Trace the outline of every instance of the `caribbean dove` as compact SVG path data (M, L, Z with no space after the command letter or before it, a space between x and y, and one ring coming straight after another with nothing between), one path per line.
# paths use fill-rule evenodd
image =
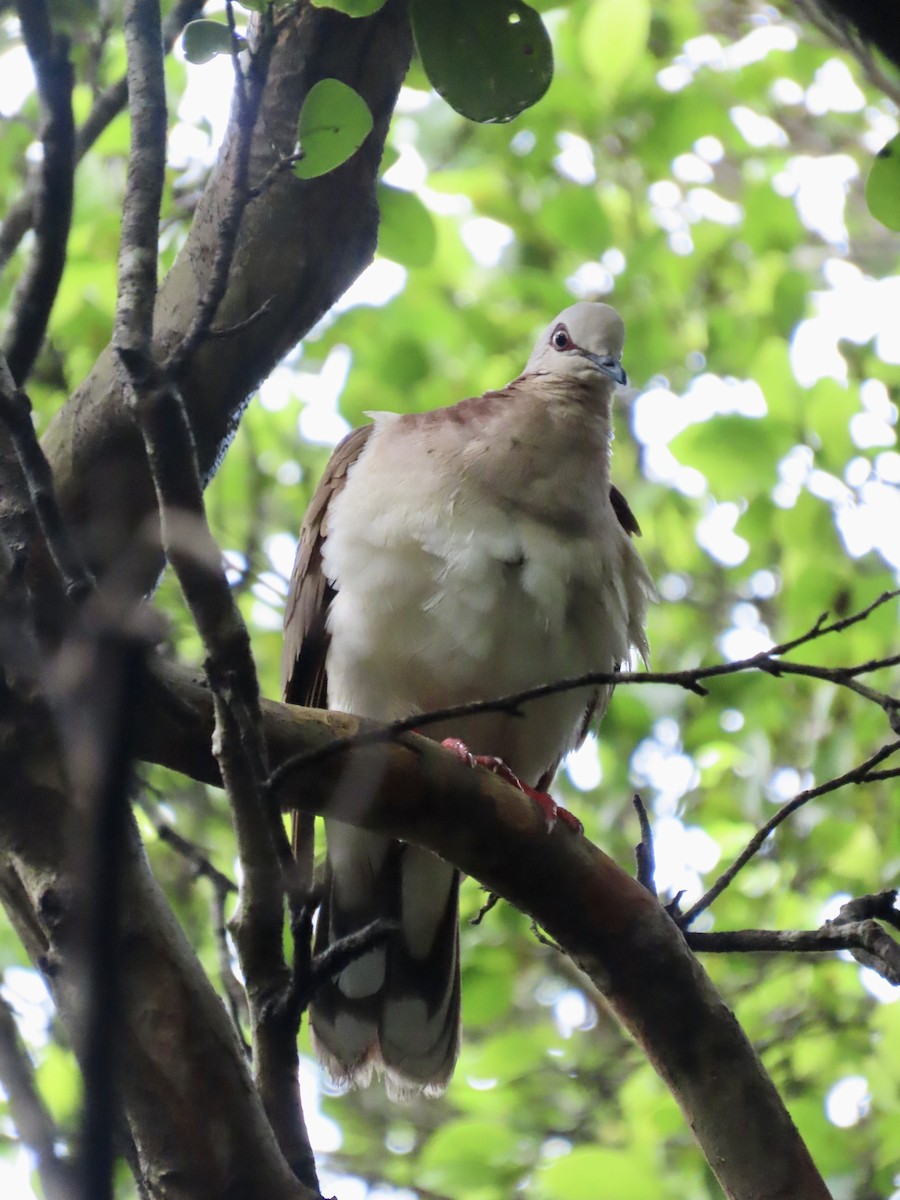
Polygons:
M505 387L433 412L399 415L374 412L372 424L352 431L336 449L305 516L286 608L283 670L286 699L389 721L453 704L492 698L592 671L613 672L635 649L646 659L645 608L653 586L630 537L640 531L623 495L609 485L610 411L615 385L627 382L621 363L625 326L616 311L605 304L584 302L568 307L543 331L522 374ZM440 1092L452 1073L459 1047L458 871L427 851L328 820L325 895L317 923L316 950L382 916L395 919L400 929L322 988L310 1010L311 1029L319 1058L332 1076L364 1087L375 1070L384 1072L389 1090ZM475 754L500 756L525 784L545 789L566 752L581 744L591 719L603 716L612 688L594 687L555 695L527 705L521 718L495 712L425 729L431 738L460 737Z

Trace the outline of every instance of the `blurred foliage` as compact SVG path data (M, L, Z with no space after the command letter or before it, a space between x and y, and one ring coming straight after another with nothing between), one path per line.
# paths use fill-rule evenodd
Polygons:
M898 242L867 213L862 182L876 151L897 132L896 107L869 86L859 66L767 6L716 0L578 0L536 4L552 37L556 73L545 97L508 126L473 126L432 95L417 63L401 98L385 159L383 258L261 390L209 492L209 508L252 631L265 692L277 696L280 609L296 528L341 423L358 424L371 409L429 409L504 383L521 370L536 332L574 297L609 297L626 317L629 391L620 407L613 470L645 531L640 545L663 597L649 616L654 668L674 669L743 654L809 629L821 612L850 613L895 584L900 558L900 461L894 440L900 370ZM389 1104L379 1087L346 1097L325 1086L313 1133L329 1188L343 1197L429 1194L483 1200L615 1197L695 1200L720 1194L668 1092L571 965L535 939L525 919L502 905L470 927L484 896L471 880L463 888L464 1045L459 1069L445 1099ZM856 697L811 680L745 676L717 680L704 698L657 686L618 691L598 742L557 785L598 843L627 865L639 835L630 796L639 789L655 821L661 887L694 899L784 798L857 764L889 736L881 713ZM761 1053L834 1193L844 1197L891 1197L899 1186L900 1008L849 958L710 957L705 964ZM816 927L842 896L873 892L897 883L900 837L890 782L824 796L784 825L715 905L706 924L717 929ZM31 393L44 422L86 372L110 334L128 121L120 115L79 169L69 265ZM146 771L147 803L233 876L234 846L222 795L162 771ZM23 1015L46 1098L67 1131L76 1097L71 1056L33 1001L30 971L7 971L7 992ZM152 864L212 979L218 979L209 890L142 819ZM897 651L897 605L800 653L812 662L853 664ZM209 124L190 131L193 158L172 171L161 240L166 263L178 249L209 160ZM38 117L33 96L2 123L0 206L20 194ZM123 68L122 34L115 28L79 44L79 113ZM197 661L200 644L167 578L156 602L169 616L171 649ZM167 68L173 125L188 75L175 60ZM12 930L0 926L1 962L26 966ZM825 1106L861 1077L859 1113ZM0 282L4 306L25 257L21 251ZM0 25L0 54L18 44L10 22Z

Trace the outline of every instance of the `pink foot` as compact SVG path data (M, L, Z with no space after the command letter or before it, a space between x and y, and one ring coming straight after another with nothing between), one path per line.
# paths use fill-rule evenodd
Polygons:
M548 793L534 788L522 782L500 757L487 755L474 755L460 738L449 737L443 740L441 745L455 754L468 765L484 767L531 798L541 808L549 834L559 819L577 833L583 833L583 826L579 819L568 810L558 805Z

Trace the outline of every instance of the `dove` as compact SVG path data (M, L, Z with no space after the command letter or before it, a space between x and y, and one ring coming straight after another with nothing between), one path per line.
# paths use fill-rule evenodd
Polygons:
M283 651L284 698L289 702L328 708L389 722L451 705L487 700L591 672L614 673L636 653L647 661L645 615L654 586L633 542L639 526L622 494L610 484L611 409L615 388L628 382L622 364L625 330L618 312L602 302L579 302L563 310L540 335L522 374L505 387L427 413L371 413L372 423L353 430L334 451L304 519L286 606ZM378 1072L392 1095L441 1093L452 1075L460 1046L459 871L430 852L338 821L327 819L324 894L315 933L316 952L382 917L397 925L384 942L364 952L319 990L309 1010L312 1039L320 1062L335 1080L365 1087ZM436 740L459 739L474 756L499 757L528 789L547 790L564 755L579 745L610 702L611 686L592 686L556 693L522 705L519 715L490 711L421 730Z

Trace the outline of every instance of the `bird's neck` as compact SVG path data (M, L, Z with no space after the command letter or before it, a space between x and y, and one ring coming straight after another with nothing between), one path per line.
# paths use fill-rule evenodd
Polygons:
M467 472L497 498L557 527L586 526L608 509L611 389L600 381L528 375L519 378L497 395L497 402L490 407L466 450Z

